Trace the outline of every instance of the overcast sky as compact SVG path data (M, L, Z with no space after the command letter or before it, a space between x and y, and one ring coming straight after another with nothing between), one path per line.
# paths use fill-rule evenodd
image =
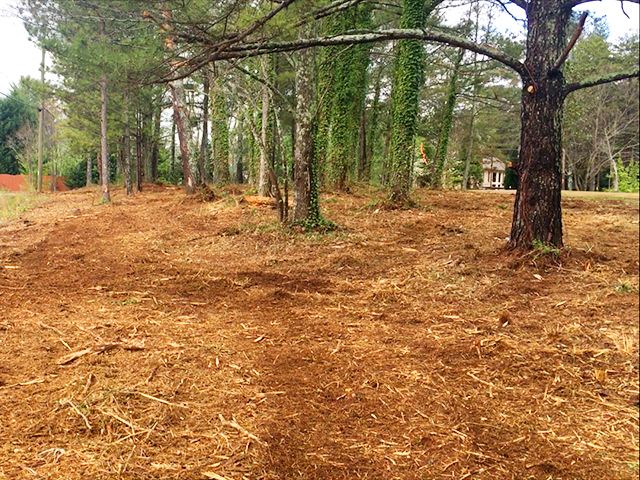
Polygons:
M14 16L17 0L0 0L0 93L7 94L10 90L11 84L15 83L23 76L39 77L40 52L34 44L29 42L28 35L21 21ZM625 2L625 9L631 18L629 19L623 14L618 0L604 0L587 3L584 8L599 16L606 16L609 24L612 40L638 32L639 16L639 5ZM506 16L502 16L501 20L505 29L513 27L513 22ZM518 8L513 11L517 13Z

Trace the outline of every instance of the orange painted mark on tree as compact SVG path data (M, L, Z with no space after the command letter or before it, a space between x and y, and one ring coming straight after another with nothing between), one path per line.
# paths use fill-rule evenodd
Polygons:
M426 153L424 149L424 145L423 141L420 145L420 150L422 157L422 159L426 166L427 164L428 166L428 159Z

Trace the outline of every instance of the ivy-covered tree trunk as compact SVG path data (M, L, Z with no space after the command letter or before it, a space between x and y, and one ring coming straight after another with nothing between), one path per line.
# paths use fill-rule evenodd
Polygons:
M432 186L437 188L442 187L447 157L450 134L453 123L453 116L458 94L458 78L464 52L461 48L456 54L447 91L447 97L442 119L436 153L434 161L435 165L435 175L431 180Z
M313 70L313 53L311 49L298 51L295 82L296 93L294 151L294 177L295 201L293 215L293 221L303 223L311 227L319 226L322 222L319 205L319 188L317 174L317 164L315 160L313 140Z
M229 137L228 114L226 101L220 89L219 81L215 80L212 84L210 95L211 111L211 136L212 164L215 183L224 185L230 183L229 158Z
M392 113L391 142L388 162L390 195L389 200L392 204L401 205L409 202L409 196L412 184L412 173L415 150L415 138L417 125L420 91L424 81L425 59L425 50L422 42L415 40L399 40L396 47L396 59L392 91ZM427 0L403 0L403 10L401 20L401 28L408 29L424 28L426 10L432 4Z
M360 117L358 143L358 180L363 180L368 179L369 166L367 160L367 120L366 109L363 107Z
M330 168L332 183L340 190L347 190L349 177L354 172L358 150L360 122L365 101L370 47L366 45L354 45L345 50L340 47L338 56L334 60L334 64L330 126L330 133L327 156L327 161ZM339 30L367 27L370 23L370 7L353 8L342 16L340 23Z
M374 93L372 105L370 109L369 121L367 123L368 130L366 140L366 150L365 148L366 156L365 161L366 169L363 173L363 179L370 179L373 159L374 157L375 146L379 144L379 138L380 134L379 129L380 105L381 88L383 68L380 65L376 78L374 86Z
M527 74L523 76L523 89L521 103L521 139L518 165L519 185L516 197L509 245L514 248L530 249L535 241L559 247L563 246L561 208L561 174L560 170L562 135L562 119L565 81L561 70L554 67L565 49L567 28L572 11L555 0L531 0L527 13L528 24L527 51L525 65Z

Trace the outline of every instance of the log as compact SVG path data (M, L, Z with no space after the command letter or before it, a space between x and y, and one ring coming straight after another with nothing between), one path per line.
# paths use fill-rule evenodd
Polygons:
M250 205L257 206L276 208L276 201L273 197L255 196L247 195L242 198L242 203L246 203Z

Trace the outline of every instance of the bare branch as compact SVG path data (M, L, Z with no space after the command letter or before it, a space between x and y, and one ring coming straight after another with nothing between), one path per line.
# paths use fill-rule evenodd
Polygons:
M564 89L564 94L565 96L575 91L583 89L627 79L636 78L640 76L640 70L636 69L635 71L612 74L597 79L589 80L567 84Z

